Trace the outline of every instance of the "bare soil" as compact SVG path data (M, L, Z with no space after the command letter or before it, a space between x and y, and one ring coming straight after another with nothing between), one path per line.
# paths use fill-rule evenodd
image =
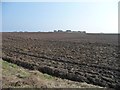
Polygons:
M117 49L119 48L118 41L118 35L116 34L90 34L70 33L42 33L38 32L40 33L3 33L2 37L3 39L2 52L3 50L2 59L11 62L28 69L41 71L41 72L45 73L65 79L67 79L80 82L85 82L91 84L98 85L104 87L112 88L116 89L120 88L120 64L119 57L120 51Z

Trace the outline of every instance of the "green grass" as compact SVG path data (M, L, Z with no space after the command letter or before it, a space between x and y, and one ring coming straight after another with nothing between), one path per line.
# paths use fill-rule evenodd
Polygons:
M21 67L16 65L16 64L9 63L5 61L2 60L2 64L3 72L4 75L15 75L20 78L22 78L29 77L31 73L27 70ZM44 74L38 73L41 78L44 79L50 79L48 80L53 79L55 79L53 77L47 74Z
M9 63L5 61L2 61L3 74L6 75L15 75L21 78L29 77L30 75L30 73L29 72L25 72L27 71L25 70L22 68L21 68L15 64Z
M46 79L50 79L48 80L53 79L55 79L53 77L47 74L42 74L44 75L43 78Z
M35 78L38 78L38 80L41 79L39 80L46 81L50 81L55 80L55 78L47 74L44 74L38 71L31 70L25 69L24 68L19 66L15 64L13 64L3 60L0 61L2 64L2 76L6 78L3 82L3 87L18 87L19 85L16 86L16 82L13 82L13 84L11 84L11 80L16 81L20 80L24 81L25 79L25 82L31 82L40 83L38 82L43 83L40 81L35 81L34 77ZM20 88L21 87L35 87L35 86L30 84L26 85L21 84ZM7 78L8 81L6 81ZM28 79L29 78L31 79ZM29 81L26 81L27 80Z
M14 64L9 63L5 61L2 61L2 65L4 69L14 68L18 68L18 66Z

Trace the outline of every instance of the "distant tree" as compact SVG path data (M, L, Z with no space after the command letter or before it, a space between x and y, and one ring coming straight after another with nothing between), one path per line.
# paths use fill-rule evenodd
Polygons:
M57 32L57 30L54 30L54 32Z
M66 30L66 32L71 32L71 30Z
M80 33L81 33L81 31L77 31Z
M64 32L62 30L58 30L58 32Z
M82 31L81 33L86 33L86 31Z

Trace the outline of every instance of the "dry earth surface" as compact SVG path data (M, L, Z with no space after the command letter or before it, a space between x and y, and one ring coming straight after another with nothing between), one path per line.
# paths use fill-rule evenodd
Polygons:
M120 67L119 54L120 54L118 42L118 35L116 34L90 34L70 33L27 33L29 32L23 33L17 33L13 32L15 33L3 33L2 35L3 43L2 52L3 50L2 59L4 60L18 65L31 70L37 70L43 73L46 73L53 76L59 77L63 79L68 79L73 81L84 82L91 84L98 85L104 87L112 88L116 89L120 88Z

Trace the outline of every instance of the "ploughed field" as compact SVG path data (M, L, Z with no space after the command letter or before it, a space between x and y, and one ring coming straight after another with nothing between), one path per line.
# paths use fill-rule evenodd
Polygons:
M30 32L32 33L24 32L18 32L20 33L15 32L10 33L6 32L8 33L2 33L2 59L6 61L11 62L29 69L34 70L38 70L44 73L46 73L55 76L67 79L80 82L84 82L105 87L113 88L117 89L120 88L120 65L119 56L120 52L118 49L119 45L118 44L118 35L116 34L90 34L70 33L52 33Z

